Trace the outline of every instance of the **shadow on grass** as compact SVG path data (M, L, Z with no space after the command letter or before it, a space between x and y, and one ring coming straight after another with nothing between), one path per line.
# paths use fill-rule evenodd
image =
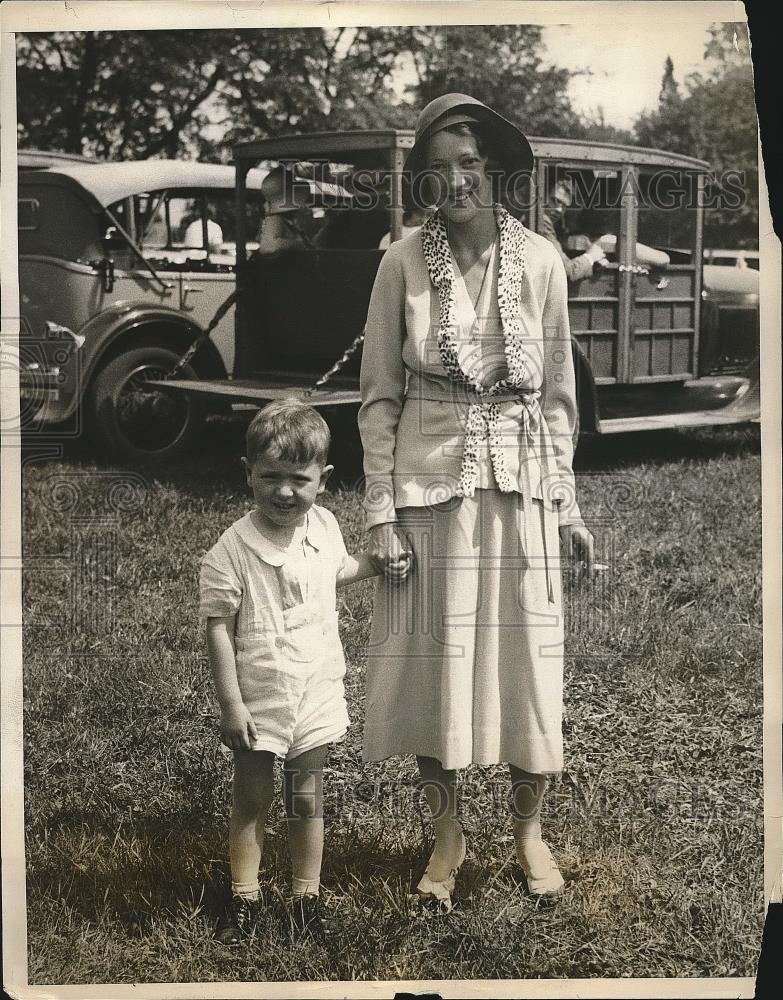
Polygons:
M32 850L28 872L28 890L32 898L52 896L91 922L102 912L118 922L130 933L143 936L156 918L175 918L201 911L213 925L228 900L230 883L226 826L223 819L206 828L203 811L172 816L164 825L160 820L137 821L120 832L85 815L48 830L43 851ZM410 891L423 866L418 848L385 848L378 832L368 832L367 839L356 830L345 830L327 839L321 883L326 894L349 895L358 904L371 906L374 911ZM268 900L281 917L289 893L291 870L284 824L276 824L266 835L260 882L266 887Z
M575 470L585 472L621 469L642 464L657 466L686 461L702 461L760 453L760 427L755 424L744 424L728 427L685 430L666 430L637 432L604 436L585 436L580 442L574 461Z

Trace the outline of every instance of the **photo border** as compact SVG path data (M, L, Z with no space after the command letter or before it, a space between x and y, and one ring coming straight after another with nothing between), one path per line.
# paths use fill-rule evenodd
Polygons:
M740 978L384 981L289 983L168 983L28 986L24 853L21 607L21 460L18 387L19 294L17 268L15 30L135 30L191 28L291 27L384 24L574 23L612 14L629 3L585 2L429 2L278 2L179 0L137 3L78 0L64 3L9 0L0 7L0 71L3 75L0 102L0 165L2 169L0 274L3 294L2 348L4 364L0 364L0 425L2 432L0 515L2 519L0 638L3 666L0 682L2 722L2 845L4 987L13 996L49 998L180 997L388 997L399 991L435 991L444 997L752 997L754 979ZM764 903L781 900L781 822L783 795L781 787L781 548L780 243L772 228L762 157L759 149L761 293L762 477L763 504L762 561L763 568L764 800ZM669 17L676 32L678 21L689 22L697 5L701 19L709 7L716 22L745 19L742 5L732 2L698 3L633 1L633 19Z

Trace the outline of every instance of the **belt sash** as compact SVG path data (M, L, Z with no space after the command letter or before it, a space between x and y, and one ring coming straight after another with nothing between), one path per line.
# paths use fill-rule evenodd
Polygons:
M505 392L488 396L463 389L449 388L441 392L428 380L411 375L406 398L439 401L449 400L467 405L466 427L459 480L455 492L458 497L474 497L477 482L479 449L488 442L492 471L499 490L503 493L515 492L516 487L507 469L500 422L502 402L518 402L522 404L522 424L520 429L526 444L524 458L526 486L521 492L526 525L532 524L534 483L543 500L544 492L542 465L548 454L546 439L546 428L539 402L541 392ZM545 525L542 534L548 602L554 604L554 594Z

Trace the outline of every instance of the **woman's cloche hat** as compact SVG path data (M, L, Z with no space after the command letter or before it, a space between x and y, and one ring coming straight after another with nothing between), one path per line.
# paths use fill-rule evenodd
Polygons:
M495 148L501 161L501 165L507 173L532 171L534 159L528 140L519 128L478 100L465 94L449 93L434 99L422 110L417 119L414 144L406 158L404 170L414 176L422 171L425 146L435 134L452 125L461 124L479 124Z

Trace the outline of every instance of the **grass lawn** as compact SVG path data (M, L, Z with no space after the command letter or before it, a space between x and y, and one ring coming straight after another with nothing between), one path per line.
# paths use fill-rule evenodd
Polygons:
M610 570L601 584L578 591L567 581L566 770L550 785L544 827L568 883L565 898L556 908L537 908L523 893L513 855L505 768L467 769L461 777L469 856L459 878L455 911L443 918L422 913L410 895L431 849L411 760L361 765L364 651L372 605L371 582L342 592L341 627L348 660L347 689L354 727L331 757L326 781L327 846L323 874L324 900L340 919L338 941L328 949L289 940L273 904L246 948L230 952L211 940L212 925L225 890L230 762L219 748L203 635L195 612L198 558L249 504L238 461L242 436L235 424L211 426L199 457L162 472L121 472L73 449L62 462L28 462L24 476L26 809L30 983L45 983L755 975L763 918L762 852L761 523L759 434L756 428L642 435L599 442L579 455L582 505ZM349 548L362 545L362 518L350 454L339 455L343 481L325 500L342 525ZM271 812L263 875L284 893L290 878L282 806Z

